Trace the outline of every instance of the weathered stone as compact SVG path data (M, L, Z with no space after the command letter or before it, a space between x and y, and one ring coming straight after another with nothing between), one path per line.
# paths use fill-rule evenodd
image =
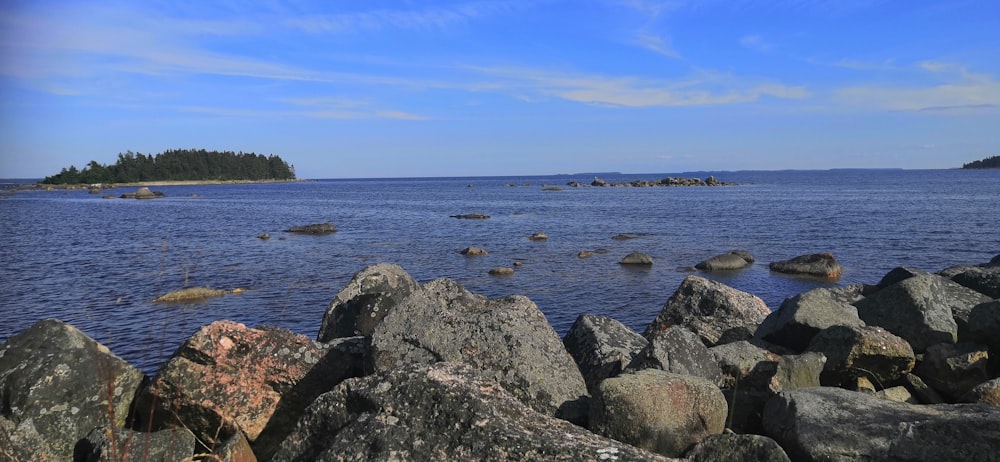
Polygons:
M8 422L9 431L0 435L0 450L6 449L9 454L34 454L29 460L71 460L76 442L97 426L123 427L129 414L132 399L144 378L141 372L110 352L107 348L72 326L53 319L45 319L8 339L0 348L0 419Z
M151 433L144 433L113 427L99 427L94 429L76 444L72 461L77 462L113 462L128 461L173 462L184 460L193 456L195 448L195 436L185 428L169 429Z
M978 304L971 310L968 319L968 326L966 340L983 344L988 346L995 360L1000 359L1000 300L994 300L989 302Z
M145 199L150 199L159 197L163 197L166 195L162 192L158 191L152 191L147 187L139 187L135 192L131 193L125 193L120 196L122 198Z
M944 269L939 274L950 279L959 284L995 299L1000 298L1000 265L988 264L983 265L967 266L956 266Z
M626 265L648 266L653 264L653 258L647 254L639 252L632 252L621 259L620 264Z
M667 301L656 318L645 330L643 334L647 339L669 326L683 326L696 333L707 347L716 345L726 332L734 329L753 330L771 313L763 300L751 294L737 290L719 282L692 275L686 277Z
M285 230L285 232L298 234L319 235L325 235L333 233L337 231L334 225L328 222L324 223L320 223L298 226L294 226Z
M708 380L717 385L722 382L722 373L718 364L696 334L683 327L675 326L658 332L651 338L648 344L635 358L628 368L634 370L653 368L679 374L697 376Z
M919 400L913 396L905 386L896 386L894 387L885 388L876 392L876 396L880 398L892 401L914 404L920 404Z
M962 343L958 344L943 343L928 347L923 359L914 371L926 383L952 401L957 401L967 392L977 385L991 378L988 365L989 359L988 352L973 344Z
M482 372L464 364L438 363L431 365L408 365L366 377L347 380L316 400L273 458L274 462L298 461L441 460L523 461L577 460L663 461L667 459L597 435L567 422L555 419L531 409Z
M741 434L763 434L762 418L763 410L768 400L775 395L771 392L729 389L722 389L729 408L729 413L726 425L728 429Z
M151 422L151 430L179 427L189 428L201 442L211 447L241 431L254 447L256 453L266 460L298 419L305 408L314 398L348 377L360 376L364 349L361 337L340 340L326 344L321 344L287 330L276 328L253 329L230 321L218 321L202 328L184 343L160 370L152 384L140 394L137 409L140 423Z
M578 368L566 351L561 340L536 305L524 296L512 296L488 300L483 296L470 293L457 283L448 279L438 279L428 283L398 304L374 329L371 344L371 368L377 371L391 370L413 363L428 364L441 361L465 362L487 372L512 393L533 408L543 413L577 421L584 418L586 410L579 401L587 395L586 385Z
M743 269L752 265L755 260L747 251L732 251L727 253L714 256L702 261L695 265L695 268L704 271L733 271Z
M745 434L721 434L707 436L686 454L686 458L692 462L725 462L742 461L765 462L790 462L788 455L773 439L761 435Z
M604 380L592 400L591 417L591 429L597 433L648 450L671 457L680 457L693 445L709 435L722 433L727 415L726 400L715 384L702 378L671 373L654 369L647 369Z
M807 350L823 353L827 359L821 381L825 386L838 386L861 375L876 380L880 389L902 377L913 369L915 362L914 352L909 344L904 340L879 327L861 326L833 326L822 331L814 337Z
M365 268L354 275L351 280L334 298L325 312L317 338L320 342L326 342L338 337L368 336L381 319L398 303L413 292L419 290L420 286L403 268L394 264L377 264Z
M831 253L819 253L799 256L788 260L774 262L770 263L769 268L773 271L782 273L802 275L833 279L839 278L842 273L842 269L839 263Z
M563 344L575 361L580 370L587 385L588 390L592 395L598 386L604 379L620 374L648 343L646 339L620 322L608 317L586 314L582 314L576 320L563 339Z
M477 256L488 255L489 252L485 249L479 247L471 246L464 249L460 252L462 255L471 256Z
M914 268L906 267L896 267L888 272L879 282L876 286L878 290L880 290L893 285L902 281L918 275L923 275L930 274L929 272Z
M211 460L214 462L257 462L258 459L249 442L246 438L243 432L235 432L218 442L212 451L212 456ZM263 460L268 460L277 448L277 445L262 454ZM286 435L292 431L293 422L287 422L288 428L281 431L282 435ZM279 445L281 441L275 441Z
M858 316L858 310L849 303L860 298L860 295L852 296L853 292L846 292L842 290L820 288L790 297L784 300L780 308L767 316L756 330L754 337L801 352L806 349L814 336L822 330L836 325L855 326L865 325Z
M985 404L996 407L1000 407L1000 378L994 378L994 379L984 382L974 387L962 397L961 401L971 403L978 403Z
M497 267L489 270L488 274L498 276L508 276L514 274L514 269L509 267Z
M765 434L776 440L793 460L808 461L996 461L1000 460L1000 409L982 405L914 405L894 402L834 387L818 387L780 393L769 401L764 412Z
M745 341L739 341L714 347L709 350L721 368L723 375L723 387L740 390L769 391L780 391L771 389L772 380L777 370L781 356Z
M584 250L586 251L581 251L576 255L580 258L588 258L594 255L594 251L588 251Z
M941 404L946 403L944 399L937 391L930 387L917 375L911 373L905 375L902 380L903 384L920 403L925 404Z
M473 219L471 220L487 219L491 217L485 214L475 213L470 213L466 214L451 215L450 217L460 219Z
M544 241L548 239L548 235L542 232L536 232L529 236L528 239L534 241Z
M919 353L925 351L928 346L943 342L956 343L961 322L963 332L967 325L968 317L974 306L990 300L985 296L961 286L943 277L931 274L918 274L879 291L873 295L855 303L859 315L867 324L880 326L901 337L911 344L914 350Z
M808 352L798 355L785 355L780 358L777 369L770 385L770 390L781 391L820 386L820 377L825 365L826 359L822 353Z

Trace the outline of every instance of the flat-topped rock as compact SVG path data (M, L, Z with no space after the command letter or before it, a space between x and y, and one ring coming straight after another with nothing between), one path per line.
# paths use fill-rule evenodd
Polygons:
M818 253L799 256L788 260L779 261L770 263L769 268L773 271L788 274L810 276L831 279L836 279L840 277L842 273L842 269L839 263L831 253Z

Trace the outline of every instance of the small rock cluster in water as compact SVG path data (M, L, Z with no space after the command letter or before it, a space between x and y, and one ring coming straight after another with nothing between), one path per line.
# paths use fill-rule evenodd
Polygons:
M897 267L876 284L817 289L790 297L774 313L756 296L698 276L687 276L641 335L611 317L582 314L561 340L534 303L523 295L487 299L446 278L419 284L399 266L384 263L363 269L337 294L325 313L316 340L284 329L217 321L201 328L176 351L151 380L74 327L53 319L40 321L0 346L0 455L11 460L188 460L210 453L217 460L667 460L830 460L849 454L863 460L996 460L1000 450L1000 378L990 357L1000 353L1000 254L987 264L949 268L935 274ZM706 260L704 267L725 270L751 262L752 256L736 251ZM813 265L820 277L834 272L825 253L788 262Z

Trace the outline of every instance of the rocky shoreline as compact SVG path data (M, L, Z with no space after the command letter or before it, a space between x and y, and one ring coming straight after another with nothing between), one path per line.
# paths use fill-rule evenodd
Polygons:
M149 461L215 460L236 461L490 460L897 461L1000 461L1000 254L988 263L951 267L936 273L897 267L876 283L814 290L790 297L773 313L758 297L696 275L687 277L641 334L606 316L581 314L564 338L559 338L535 303L522 295L487 299L446 278L419 283L397 265L379 264L363 269L335 296L325 313L315 340L280 328L217 321L201 328L150 379L71 325L44 319L0 345L0 460ZM704 262L704 267L730 271L753 257L735 251ZM808 262L824 264L825 254L814 254Z

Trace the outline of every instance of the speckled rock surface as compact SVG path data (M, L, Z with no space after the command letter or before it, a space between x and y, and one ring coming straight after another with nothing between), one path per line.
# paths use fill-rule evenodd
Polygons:
M984 382L974 387L962 397L962 402L985 404L1000 408L1000 378L994 378L994 379Z
M582 375L560 339L537 306L525 296L513 296L490 299L469 292L451 279L439 279L429 282L398 304L374 329L371 344L371 371L389 371L412 364L429 364L442 361L463 362L487 373L525 403L540 412L578 422L585 422L587 389Z
M925 382L944 396L951 402L958 401L963 395L974 387L992 378L989 363L989 353L979 345L964 343L957 344L943 343L928 347L923 359L913 372Z
M637 355L628 369L635 370L654 368L678 374L697 376L719 385L722 381L722 373L718 363L696 334L684 327L676 326L655 333L646 347Z
M779 261L770 263L769 267L772 271L791 274L833 279L839 278L842 273L842 268L832 253L818 253L798 256L788 260Z
M820 288L790 297L784 300L778 310L768 315L755 332L754 337L800 352L806 349L813 337L822 330L835 325L861 326L866 324L859 318L857 308L850 304L860 299L860 291Z
M692 446L709 435L722 433L727 415L727 404L724 396L715 384L702 378L671 373L655 369L647 369L605 380L600 386L592 401L591 418L591 429L595 432L632 445L671 457L680 457Z
M620 322L608 317L584 314L578 317L563 339L564 345L578 366L584 378L589 392L593 393L600 382L609 377L615 376L622 372L648 343L646 339Z
M1000 262L996 256L991 262L979 265L966 265L950 267L939 272L939 274L950 279L959 284L986 295L994 299L1000 298Z
M56 320L49 319L40 321L6 341L0 348L0 420L8 421L3 425L7 432L9 449L12 454L32 454L32 460L71 460L76 443L97 426L122 427L126 421L132 400L144 377L142 373L113 354L105 347L74 327Z
M361 378L347 380L315 401L272 459L276 462L307 461L354 461L457 460L480 461L663 461L670 460L625 444L599 436L572 424L537 412L528 407L493 380L469 365L456 363L438 363L431 365L411 365Z
M726 332L733 329L740 329L750 332L756 331L757 327L771 312L763 300L751 294L737 290L719 282L692 275L685 278L677 289L667 301L656 318L645 330L643 335L648 339L667 326L683 326L696 333L707 347L716 345Z
M344 339L328 344L320 344L306 337L284 329L272 328L253 329L232 321L218 321L202 328L180 347L161 369L151 385L139 397L137 408L142 423L152 420L152 430L182 426L193 431L200 441L211 447L239 431L243 432L258 454L266 456L279 444L306 406L316 397L346 378L360 375L363 352L359 338Z
M177 462L193 456L195 447L195 437L189 430L181 428L170 429L152 433L135 432L130 430L107 427L97 427L76 445L73 462L110 462L133 461L156 462Z
M351 280L335 297L325 312L317 338L321 342L329 341L335 338L370 335L375 326L394 306L411 293L419 289L419 284L400 266L393 264L377 264L365 268L354 275Z
M915 364L914 352L906 341L879 327L867 327L834 326L822 331L813 338L808 350L823 353L827 358L821 380L824 385L837 386L859 376L872 378L884 387L900 378L911 371Z
M685 455L691 462L728 462L741 461L764 462L790 462L789 457L779 445L772 439L764 436L748 434L722 434L709 436L700 442Z
M781 356L754 345L747 341L739 341L710 348L709 351L717 361L723 373L723 387L742 390L763 391L781 391L772 389L773 378L776 373Z

